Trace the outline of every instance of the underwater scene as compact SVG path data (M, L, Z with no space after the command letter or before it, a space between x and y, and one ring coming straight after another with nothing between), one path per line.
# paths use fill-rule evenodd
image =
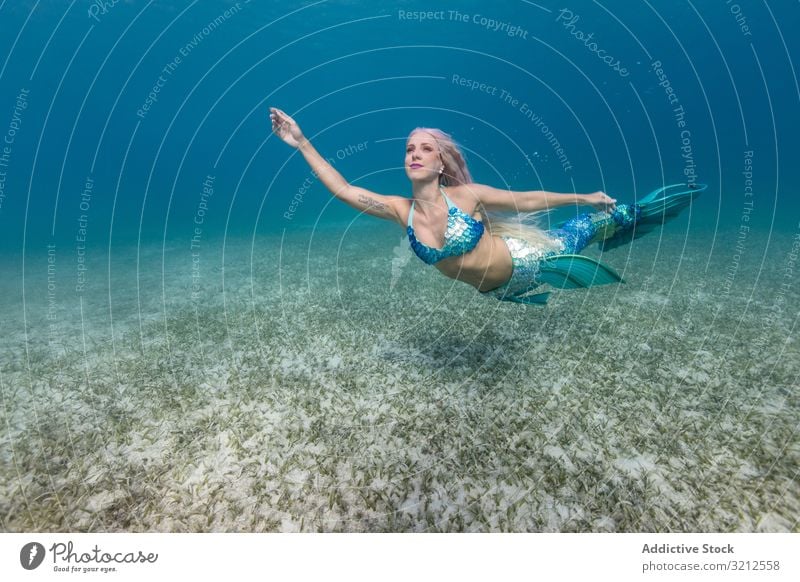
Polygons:
M800 532L800 168L797 3L587 0L397 1L4 0L0 10L0 532ZM548 240L562 236L555 252L500 236L483 213L493 206L512 218L527 209ZM525 288L505 295L504 280Z

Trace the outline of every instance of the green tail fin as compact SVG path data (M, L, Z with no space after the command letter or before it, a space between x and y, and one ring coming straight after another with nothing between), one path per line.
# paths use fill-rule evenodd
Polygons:
M505 300L511 301L516 303L529 304L533 304L546 305L550 292L545 292L532 295L514 296L507 296Z
M537 279L554 287L566 289L583 288L599 285L624 282L621 276L610 267L598 261L582 255L559 255L543 261Z
M610 238L600 243L602 250L608 250L627 243L648 233L675 217L683 210L691 204L692 200L708 188L706 184L689 185L683 184L673 184L656 189L636 203L641 212L634 225L630 230L621 231Z
M637 202L641 209L641 217L638 221L655 221L661 223L676 216L691 203L691 201L707 189L707 185L703 184L692 185L680 184L673 184L655 190Z

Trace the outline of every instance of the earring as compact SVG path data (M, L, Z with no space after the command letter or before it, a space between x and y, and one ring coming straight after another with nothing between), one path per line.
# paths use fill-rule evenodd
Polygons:
M440 167L440 171L439 174L441 175L443 173L444 167L442 167L441 169Z

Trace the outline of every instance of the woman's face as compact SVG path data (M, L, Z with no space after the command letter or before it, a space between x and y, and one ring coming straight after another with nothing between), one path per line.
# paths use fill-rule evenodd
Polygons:
M406 173L411 181L438 179L439 173L442 166L437 144L433 136L427 133L421 132L414 132L407 142L406 147L405 165Z

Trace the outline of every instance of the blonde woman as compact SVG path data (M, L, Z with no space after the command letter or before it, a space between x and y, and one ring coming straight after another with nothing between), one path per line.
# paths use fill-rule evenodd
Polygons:
M616 204L616 200L601 192L586 194L559 194L542 191L512 192L473 182L461 151L449 135L438 129L418 128L412 131L406 143L404 166L412 188L412 197L382 195L349 184L315 149L303 134L297 122L278 108L269 108L273 132L285 142L300 151L313 171L333 195L359 211L395 222L406 229L412 250L424 262L434 266L447 277L468 283L485 295L512 302L545 304L549 293L535 293L543 283L559 288L576 288L622 281L619 275L606 265L579 254L586 246L599 241L605 249L623 244L675 216L706 187L680 184L660 188L635 204ZM552 230L544 231L529 220L539 212L574 204L589 205L600 212L581 214ZM516 213L515 219L497 217L496 212Z

